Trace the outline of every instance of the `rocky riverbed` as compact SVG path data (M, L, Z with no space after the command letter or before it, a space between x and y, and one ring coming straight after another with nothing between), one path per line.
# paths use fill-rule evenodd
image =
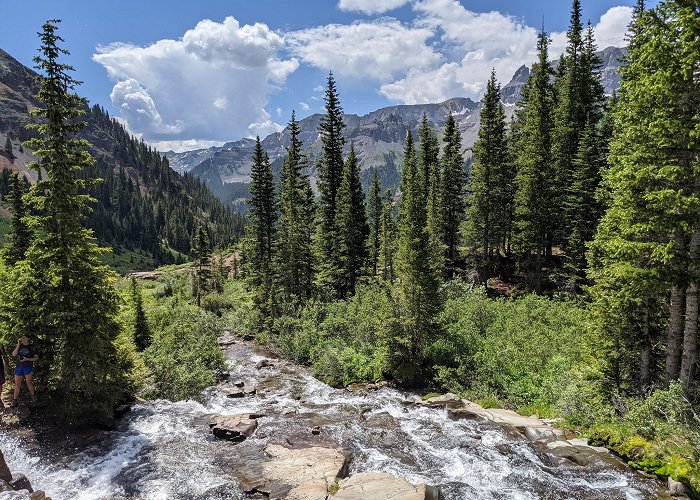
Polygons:
M66 447L58 443L40 452L20 436L6 433L0 436L0 447L11 470L26 473L35 488L43 490L54 499L208 499L285 498L292 500L356 500L490 499L626 499L671 498L657 480L635 472L603 449L594 448L540 419L524 417L508 411L485 409L450 394L427 400L380 385L356 385L348 389L334 389L316 380L305 368L274 358L235 338L221 338L230 365L229 380L204 392L200 401L139 403L123 417L116 430L95 434L84 446ZM0 492L0 498L29 498L28 492Z

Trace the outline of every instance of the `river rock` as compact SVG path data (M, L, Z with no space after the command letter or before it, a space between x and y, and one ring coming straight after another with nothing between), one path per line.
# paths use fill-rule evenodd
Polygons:
M422 484L416 486L401 478L386 473L366 472L357 474L341 481L337 493L331 497L335 500L357 500L361 499L372 500L439 500L438 490L434 487Z
M324 499L327 494L328 487L335 482L335 478L343 473L346 463L346 458L341 450L332 448L314 447L294 449L275 444L271 444L265 447L262 459L250 459L247 464L236 468L235 472L239 479L246 493L257 493L268 496L269 498ZM293 492L294 497L286 497Z
M533 442L545 443L564 440L565 436L565 431L562 429L551 427L543 427L539 426L537 427L527 427L524 429L524 433L527 439Z
M26 490L30 493L34 492L33 491L32 487L28 478L23 474L17 473L13 475L12 479L9 483L12 488L16 491L22 490Z
M30 496L30 500L51 500L51 498L47 496L45 492L41 490L38 490L33 492Z
M673 497L680 498L691 498L690 495L691 494L690 490L686 485L681 482L675 480L668 476L668 488L669 492Z
M9 491L13 491L13 489L9 484L9 483L5 481L0 479L0 493Z
M260 369L268 367L273 367L274 363L269 359L264 359L256 363L256 369L260 370Z
M114 410L114 414L115 418L123 418L126 414L132 410L132 406L129 404L122 404L124 405L117 406Z
M448 407L448 415L454 419L487 419L487 410L476 403L463 399L462 398L460 406Z
M567 460L581 466L589 467L610 468L626 470L627 466L608 452L601 452L589 446L574 446L569 444L568 446L549 446L553 443L548 443L548 453L551 457L563 459Z
M1 450L0 451L0 480L4 481L8 483L12 481L12 475L7 465Z
M212 418L210 425L213 435L217 438L231 441L235 443L239 443L250 437L257 428L258 424L256 419L261 415L249 414L237 414L235 415L217 415Z
M227 388L224 392L227 398L241 398L244 396L244 392L242 388L237 387L233 387L228 389Z
M421 402L422 405L432 407L449 407L453 408L462 407L463 403L461 399L456 395L451 393L446 394L429 398Z

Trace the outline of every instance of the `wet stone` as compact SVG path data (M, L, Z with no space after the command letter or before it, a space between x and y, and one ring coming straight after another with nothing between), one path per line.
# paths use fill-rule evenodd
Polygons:
M26 490L32 494L33 490L29 480L24 474L18 474L13 474L12 481L9 482L10 486L16 491L22 490Z
M2 451L0 451L0 480L4 481L8 483L12 481L12 475L5 461Z
M260 370L261 369L268 367L274 367L274 362L273 364L272 360L267 359L263 359L256 364L256 369Z
M236 415L218 415L213 417L209 425L213 434L216 438L231 441L235 443L240 443L253 434L257 428L258 424L256 419L261 416L253 414L238 414Z
M361 499L386 500L438 500L440 494L436 488L422 484L416 486L401 478L386 473L366 472L357 474L341 481L337 492L332 498L336 500L357 500Z

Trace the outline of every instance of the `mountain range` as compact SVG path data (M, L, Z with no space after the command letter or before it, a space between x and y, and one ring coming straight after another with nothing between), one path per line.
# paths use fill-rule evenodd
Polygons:
M112 118L99 106L88 107L86 102L84 120L87 125L80 133L80 137L89 140L91 154L97 162L84 174L104 180L88 192L95 200L92 211L87 215L86 225L94 230L95 236L101 244L115 248L115 254L124 253L132 260L148 257L149 262L141 262L143 267L176 261L190 253L192 241L199 225L204 225L208 230L211 245L224 247L234 242L243 231L243 219L213 195L203 182L191 175L181 175L171 169L166 159L145 143L131 136L118 121ZM37 172L29 167L30 163L37 160L28 149L20 145L35 133L27 129L27 124L36 122L37 118L31 115L32 110L42 105L35 97L39 88L35 72L23 65L0 48L0 144L5 144L9 138L9 147L0 148L0 171L18 172L33 184L37 179ZM0 218L9 216L7 210L0 206ZM126 266L139 267L138 263L127 260Z
M360 160L363 173L363 184L367 187L372 169L377 169L383 187L393 189L398 185L402 160L403 142L408 130L416 134L424 113L431 127L440 137L448 114L452 114L458 124L467 158L471 148L477 140L480 122L480 103L464 97L457 97L435 104L399 105L382 108L361 116L350 114L344 114L346 150L352 142ZM255 140L244 138L222 146L177 153L170 151L164 153L170 161L170 166L180 173L189 173L200 179L223 201L236 208L244 208ZM321 151L321 142L318 131L318 126L323 115L314 114L299 121L300 137L305 147L305 153L309 162L312 182L317 178L315 166ZM602 62L600 70L601 80L608 95L618 88L620 79L618 69L627 50L621 48L609 47L598 53ZM515 73L509 82L501 88L502 98L507 118L512 116L530 72L529 68L523 64ZM285 129L262 138L262 146L273 162L273 170L279 171L289 143L289 130Z

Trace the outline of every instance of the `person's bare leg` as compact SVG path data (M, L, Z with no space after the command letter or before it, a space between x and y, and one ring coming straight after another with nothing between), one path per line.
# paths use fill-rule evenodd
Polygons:
M21 388L21 384L23 377L18 375L15 375L14 380L14 389L13 400L17 400L19 396Z
M24 377L25 379L26 384L30 394L33 398L35 392L33 384L33 375L29 374Z

